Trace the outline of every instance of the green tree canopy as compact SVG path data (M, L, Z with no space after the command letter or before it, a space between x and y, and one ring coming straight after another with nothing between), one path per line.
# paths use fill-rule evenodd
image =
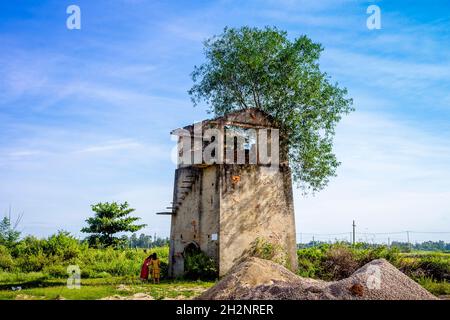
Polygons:
M224 33L204 41L206 62L199 66L195 66L192 76L194 84L189 91L194 104L205 101L216 116L221 116L234 111L251 108L259 108L272 116L280 128L281 148L288 151L288 156L294 179L304 192L321 190L328 184L329 178L336 175L336 169L339 164L333 152L333 140L336 125L343 115L352 111L352 99L347 98L347 90L330 82L330 77L320 70L318 60L323 49L321 45L312 41L306 35L290 41L286 32L268 27L262 29L243 27L238 29L225 27Z
M133 223L141 218L128 216L136 210L129 207L128 203L119 204L115 202L110 203L106 202L107 203L99 203L91 206L95 213L94 217L89 218L85 221L88 223L88 227L83 228L81 232L92 234L88 237L89 245L111 246L116 246L122 243L124 239L113 236L118 233L127 232L134 232L138 231L146 226L145 224L136 225Z

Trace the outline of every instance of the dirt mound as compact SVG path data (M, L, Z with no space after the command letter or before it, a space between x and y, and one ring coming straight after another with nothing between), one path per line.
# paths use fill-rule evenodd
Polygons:
M263 299L288 300L316 300L320 299L333 300L409 300L438 299L384 259L374 260L360 268L349 277L340 281L330 282L299 277L284 267L273 262L256 258L250 258L235 267L220 281L197 298L201 300Z

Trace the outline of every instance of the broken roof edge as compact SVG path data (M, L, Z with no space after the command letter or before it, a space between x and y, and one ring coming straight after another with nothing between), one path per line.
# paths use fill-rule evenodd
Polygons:
M201 123L203 127L209 124L234 124L238 126L248 126L258 128L267 127L267 128L271 127L276 128L274 119L271 115L264 111L258 108L253 107L245 109L234 111L227 114L210 119L205 120L189 125L171 130L170 133L172 135L178 135L186 130L192 132L195 124ZM257 122L258 116L260 120L266 120L265 124L263 121ZM250 122L248 118L253 119Z

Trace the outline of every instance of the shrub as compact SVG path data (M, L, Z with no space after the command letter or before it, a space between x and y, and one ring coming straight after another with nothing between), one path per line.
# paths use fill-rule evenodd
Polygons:
M191 253L185 254L184 261L184 268L185 272L184 276L189 279L202 280L206 280L215 279L217 276L217 269L214 260L203 252L199 250Z
M329 246L323 245L324 246L301 249L297 250L298 264L298 269L297 274L304 277L320 278L327 279L332 277L327 275L322 263L325 258L325 254Z
M331 248L326 254L324 261L323 260L324 269L327 270L330 275L332 280L337 280L345 278L349 276L358 269L359 265L355 258L354 254L348 247L338 245Z
M61 265L52 265L48 266L45 266L43 269L43 273L46 274L47 274L52 277L59 278L67 278L68 276L67 269L67 265L66 267Z
M63 261L67 261L77 257L80 253L82 246L77 239L70 235L70 233L63 231L58 231L58 233L49 237L43 244L43 250L47 256L57 256Z
M397 265L400 269L403 272L409 276L417 280L424 278L428 278L433 280L444 281L449 281L450 277L450 255L446 254L433 253L433 254L428 253L426 254L409 254L405 255L398 261Z
M450 261L447 259L436 257L428 257L428 258L420 260L420 267L426 271L427 276L432 276L435 280L444 281L450 281Z
M352 249L359 264L361 266L373 260L382 258L385 259L391 263L394 264L398 263L399 257L399 249L395 247L391 248L384 246L377 246L379 247L359 248L357 247Z
M7 247L0 245L0 271L11 271L14 267L14 262L12 257Z
M298 269L297 274L303 277L313 278L317 277L320 273L318 269L318 266L313 262L305 258L299 258L298 261Z
M375 259L384 258L394 264L398 264L399 260L399 254L398 249L391 249L384 246L374 247L364 246L359 244L355 246L350 246L344 243L337 243L335 244L322 244L318 246L301 249L297 250L298 262L298 274L301 276L317 278L325 280L338 280L347 277L359 268L371 261Z
M43 250L46 240L44 239L40 240L35 237L31 236L27 236L16 245L12 248L11 253L14 258L16 258L28 256L34 256L38 255L43 254Z
M16 259L15 258L17 268L21 271L24 272L37 272L42 271L45 266L50 264L45 255L41 252L40 252L36 255L28 255L20 257Z

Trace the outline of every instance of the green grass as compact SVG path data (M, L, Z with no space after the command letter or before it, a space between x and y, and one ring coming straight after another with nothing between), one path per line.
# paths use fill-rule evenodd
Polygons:
M33 277L28 275L24 277L19 277L20 281L7 281L2 273L2 280L0 286L0 300L11 299L53 299L62 298L73 300L87 300L98 299L115 295L128 296L138 293L144 293L150 295L155 299L174 298L184 298L189 299L199 294L214 284L213 282L193 281L163 281L159 284L143 283L130 277L115 277L95 279L81 279L81 289L71 289L67 288L65 279L50 279L46 277ZM22 286L21 291L13 291L12 287Z
M419 278L421 279L417 279L417 282L426 289L433 294L437 296L448 295L450 295L450 284L446 281L439 282L430 278Z
M47 279L49 278L49 275L45 273L41 272L31 272L27 273L21 272L0 272L0 289L3 284L7 285L7 284L17 283L18 284L26 282L30 282Z

